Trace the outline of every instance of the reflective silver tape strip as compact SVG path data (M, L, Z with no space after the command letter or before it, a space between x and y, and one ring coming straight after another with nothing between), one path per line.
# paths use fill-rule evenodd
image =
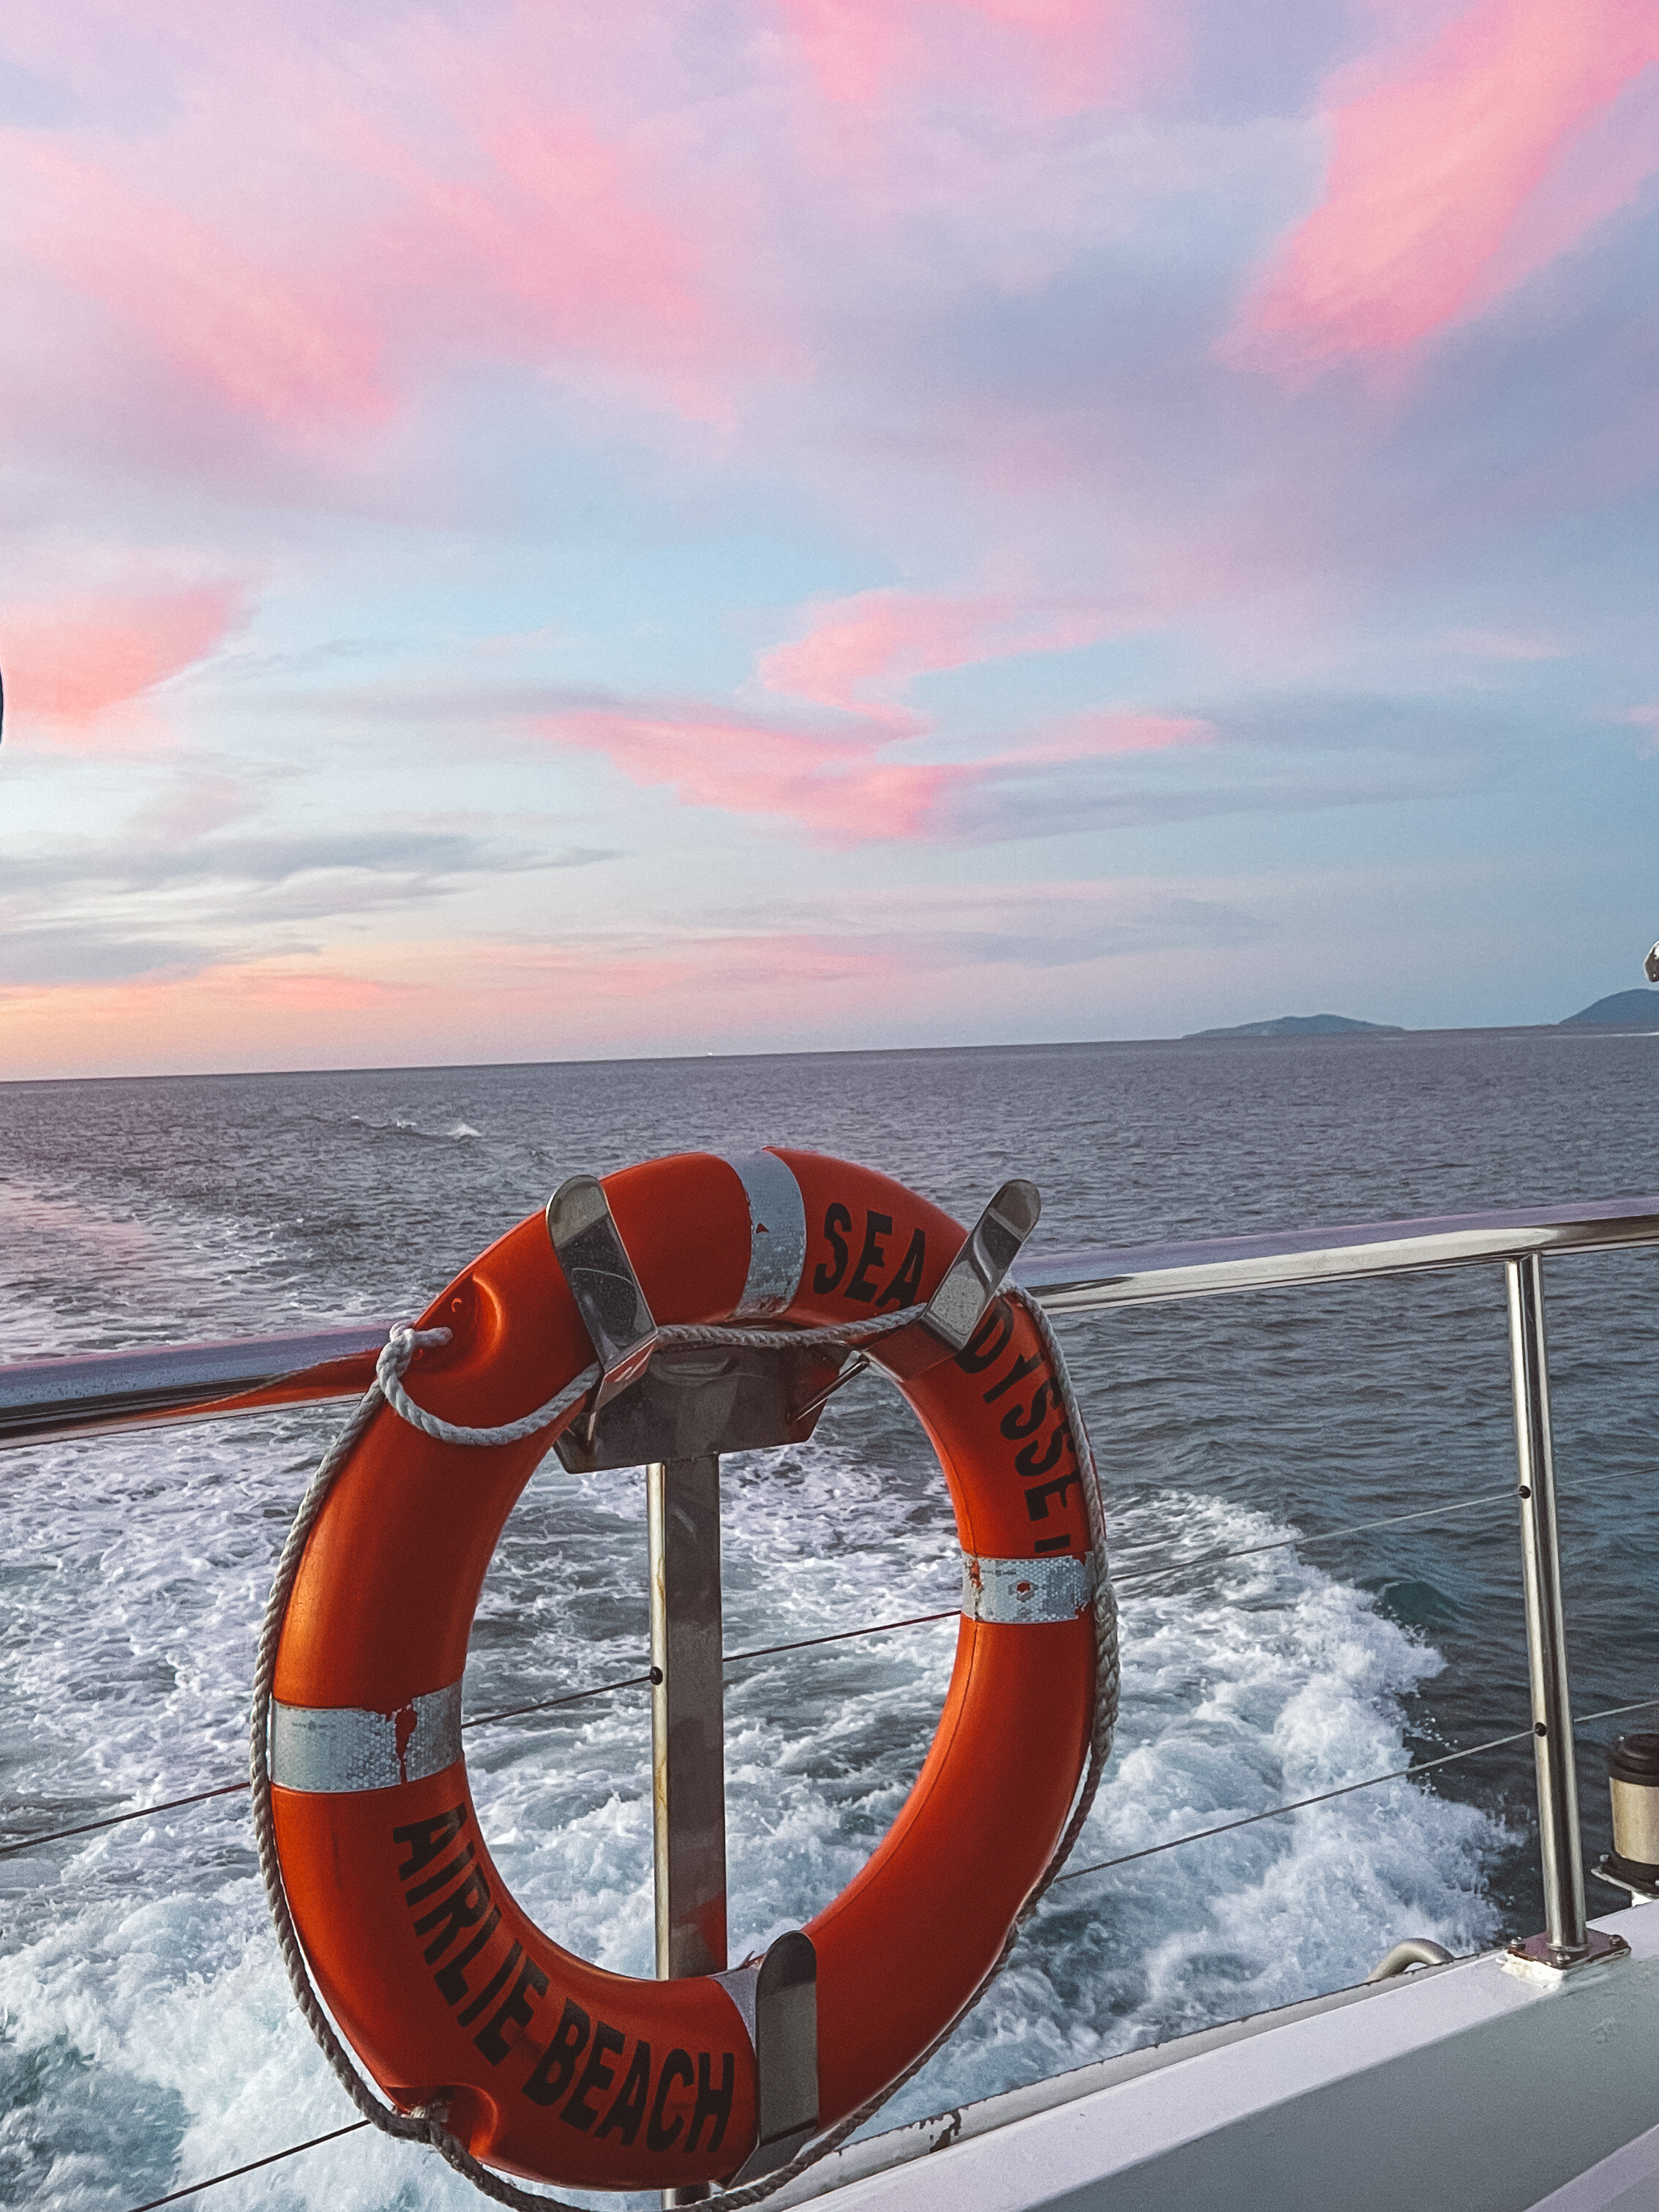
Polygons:
M1057 1555L1039 1559L987 1558L964 1554L962 1609L967 1617L995 1624L1046 1623L1070 1620L1091 1602L1096 1582L1095 1560L1092 1553L1081 1557Z
M758 1317L784 1311L797 1296L806 1255L806 1224L802 1194L792 1171L775 1153L766 1152L725 1158L744 1184L749 1204L751 1234L750 1261L743 1295L732 1315L735 1319Z
M272 1702L270 1763L271 1781L281 1787L312 1793L347 1793L397 1786L440 1773L461 1759L461 1685L459 1681L416 1698L398 1711L387 1713L356 1708L307 1708Z

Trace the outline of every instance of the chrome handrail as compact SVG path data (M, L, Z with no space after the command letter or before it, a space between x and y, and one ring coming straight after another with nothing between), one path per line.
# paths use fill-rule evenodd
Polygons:
M1439 1269L1553 1252L1572 1253L1659 1243L1659 1196L1631 1196L1558 1206L1117 1248L1095 1247L1020 1258L1011 1277L1056 1316L1097 1312L1127 1305ZM0 1451L96 1432L227 1417L356 1394L366 1388L391 1323L381 1321L303 1334L0 1364Z
M1548 1253L1571 1253L1659 1243L1659 1195L1632 1195L1557 1206L1287 1231L1276 1230L1245 1236L1118 1249L1091 1249L1023 1258L1012 1271L1017 1281L1054 1314L1083 1313L1131 1304L1425 1271Z
M78 1436L234 1416L290 1405L361 1394L373 1378L375 1358L386 1341L389 1323L374 1322L343 1328L194 1345L138 1347L110 1352L0 1364L0 1451L69 1439Z

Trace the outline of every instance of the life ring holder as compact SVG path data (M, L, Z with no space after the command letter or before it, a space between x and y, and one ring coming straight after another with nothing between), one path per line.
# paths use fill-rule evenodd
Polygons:
M288 1972L301 2008L337 2075L365 2118L396 2138L424 2142L494 2201L520 2208L560 2207L563 2200L524 2190L477 2158L447 2124L446 2108L390 2106L364 2076L318 1994L283 1880L271 1795L270 1732L279 1644L306 1549L327 1502L377 1419L387 1409L438 1443L468 1449L516 1445L567 1424L585 1400L594 1419L619 1363L589 1317L590 1331L606 1356L583 1367L553 1398L520 1419L483 1427L449 1420L416 1403L403 1383L411 1361L422 1348L447 1344L451 1332L443 1326L395 1329L377 1365L376 1380L320 1464L288 1535L267 1607L255 1675L251 1752L256 1832L265 1887ZM994 1958L966 1996L908 2063L782 2165L753 2182L722 2190L710 2201L733 2212L758 2203L845 2140L933 2055L999 1974L1025 1920L1064 1863L1091 1805L1110 1744L1118 1684L1115 1613L1105 1567L1104 1524L1093 1455L1058 1344L1041 1308L1016 1287L1001 1291L1004 1345L1015 1318L1033 1331L1045 1357L1054 1409L1074 1448L1089 1556L1097 1563L1092 1597L1093 1692L1083 1780L1057 1843L1018 1909ZM686 1346L834 1352L887 1345L890 1357L920 1339L922 1313L902 1305L898 1311L823 1326L753 1327L740 1322L666 1325L654 1330L653 1350ZM962 1247L949 1273L961 1279L973 1241L955 1230ZM583 2186L638 2187L638 2179L593 2182L583 2178ZM428 1312L436 1316L459 1302L447 1291ZM939 1285L929 1308L949 1305L948 1285ZM955 1284L958 1330L964 1285ZM795 1168L820 1156L788 1156ZM982 1296L971 1317L976 1325L986 1310ZM890 1192L901 1188L872 1177Z

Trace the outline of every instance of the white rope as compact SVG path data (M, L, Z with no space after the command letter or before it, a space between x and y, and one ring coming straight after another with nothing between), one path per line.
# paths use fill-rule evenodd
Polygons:
M580 1402L601 1373L594 1362L535 1412L495 1428L475 1428L447 1422L410 1399L402 1379L418 1349L451 1341L448 1329L418 1330L406 1325L395 1328L376 1364L376 1380L318 1468L286 1541L264 1620L254 1683L250 1748L253 1812L262 1875L289 1977L301 2013L358 2112L388 2135L427 2143L486 2197L518 2212L580 2212L562 2199L524 2191L477 2160L446 2126L443 2107L401 2113L387 2106L364 2078L315 1993L286 1896L276 1850L268 1761L269 1717L277 1644L304 1547L333 1483L383 1402L410 1424L440 1442L473 1447L502 1446L520 1442L557 1422ZM1096 1649L1096 1690L1088 1766L1067 1826L1047 1866L1025 1899L995 1960L963 2005L900 2075L765 2178L706 2199L714 2212L746 2212L839 2147L929 2062L997 1979L1023 1929L1065 1863L1091 1808L1111 1745L1119 1697L1117 1618L1108 1566L1104 1511L1093 1451L1058 1340L1042 1309L1026 1292L1011 1287L1006 1294L1030 1315L1048 1357L1078 1462L1097 1573L1093 1607ZM776 1349L779 1346L846 1347L869 1343L918 1319L913 1308L878 1319L802 1331L705 1325L670 1325L657 1333L660 1345Z
M447 1327L422 1331L404 1324L392 1328L376 1364L376 1382L386 1403L405 1422L441 1443L473 1447L506 1446L525 1441L554 1423L577 1404L601 1375L598 1363L590 1364L558 1393L538 1409L517 1420L493 1427L471 1427L449 1422L422 1408L408 1395L401 1380L417 1349L447 1344L453 1334Z
M599 1363L590 1364L558 1393L534 1412L495 1427L474 1427L452 1423L419 1406L407 1393L402 1380L417 1349L448 1344L453 1333L445 1327L423 1331L400 1324L393 1328L376 1364L376 1381L387 1404L406 1422L441 1443L482 1448L506 1446L522 1442L557 1421L580 1401L601 1376ZM658 1329L657 1341L662 1347L778 1348L848 1348L874 1340L915 1321L915 1310L902 1310L882 1318L805 1330L781 1331L723 1325L667 1325Z

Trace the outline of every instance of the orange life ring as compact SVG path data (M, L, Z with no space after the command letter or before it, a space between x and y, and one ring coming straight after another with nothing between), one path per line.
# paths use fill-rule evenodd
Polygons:
M472 1807L459 1733L461 1681L475 1607L497 1536L551 1435L492 1450L435 1442L382 1408L350 1452L308 1536L280 1632L270 1728L271 1809L283 1884L319 1990L365 2067L398 2106L447 2106L448 2127L479 2160L528 2178L617 2191L680 2186L732 2173L757 2132L754 2057L738 2006L713 1977L655 1982L606 1972L556 1946L517 1906L491 1862ZM970 1584L944 1715L910 1797L862 1871L805 1929L817 1952L819 2123L826 2127L895 2080L957 2014L990 1969L1060 1838L1089 1751L1096 1669L1089 1526L1078 1461L1043 1340L1027 1311L1001 1298L967 1350L901 1383L943 1462ZM739 1163L694 1152L632 1167L604 1180L614 1218L659 1322L711 1322L763 1312L780 1325L844 1322L927 1301L963 1240L945 1212L886 1176L820 1155L781 1149ZM420 1354L410 1380L421 1404L451 1423L507 1423L589 1363L592 1346L538 1212L489 1248L433 1303L421 1326L450 1328L450 1344Z

